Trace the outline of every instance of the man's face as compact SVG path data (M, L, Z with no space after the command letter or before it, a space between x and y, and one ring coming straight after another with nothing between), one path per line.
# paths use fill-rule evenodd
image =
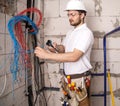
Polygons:
M72 26L78 26L81 22L82 17L81 16L82 13L79 12L74 10L69 10L67 16L68 14L69 21Z

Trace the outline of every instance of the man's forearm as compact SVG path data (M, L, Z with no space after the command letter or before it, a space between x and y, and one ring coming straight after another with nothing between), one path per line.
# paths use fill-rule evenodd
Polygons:
M76 50L72 52L62 53L48 53L45 58L46 59L52 60L60 62L74 62L78 60L83 54L83 52L78 51L80 50Z
M52 60L59 62L70 62L71 61L72 63L73 59L72 53L49 53L45 58L45 59Z

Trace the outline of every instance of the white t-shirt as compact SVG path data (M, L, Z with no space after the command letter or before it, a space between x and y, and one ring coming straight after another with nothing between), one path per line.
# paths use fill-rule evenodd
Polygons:
M74 49L75 48L83 52L84 52L84 54L78 61L74 62L65 62L64 65L65 74L68 75L76 74L80 74L87 71L92 68L91 64L90 63L90 55L92 47L94 40L93 34L90 29L85 25L87 24L84 24L68 32L65 39L64 38L63 44L65 47L65 52L72 52Z

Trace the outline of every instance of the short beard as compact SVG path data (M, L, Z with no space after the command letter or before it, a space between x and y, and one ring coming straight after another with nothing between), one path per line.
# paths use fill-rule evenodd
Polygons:
M82 23L81 19L80 21L72 24L70 21L70 24L72 26L77 26Z

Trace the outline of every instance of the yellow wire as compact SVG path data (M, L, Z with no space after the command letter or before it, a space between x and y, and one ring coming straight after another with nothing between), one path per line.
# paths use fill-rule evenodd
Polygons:
M112 85L110 77L110 71L108 71L108 81L110 89L110 92L112 100L112 106L115 106L114 93L113 95Z

